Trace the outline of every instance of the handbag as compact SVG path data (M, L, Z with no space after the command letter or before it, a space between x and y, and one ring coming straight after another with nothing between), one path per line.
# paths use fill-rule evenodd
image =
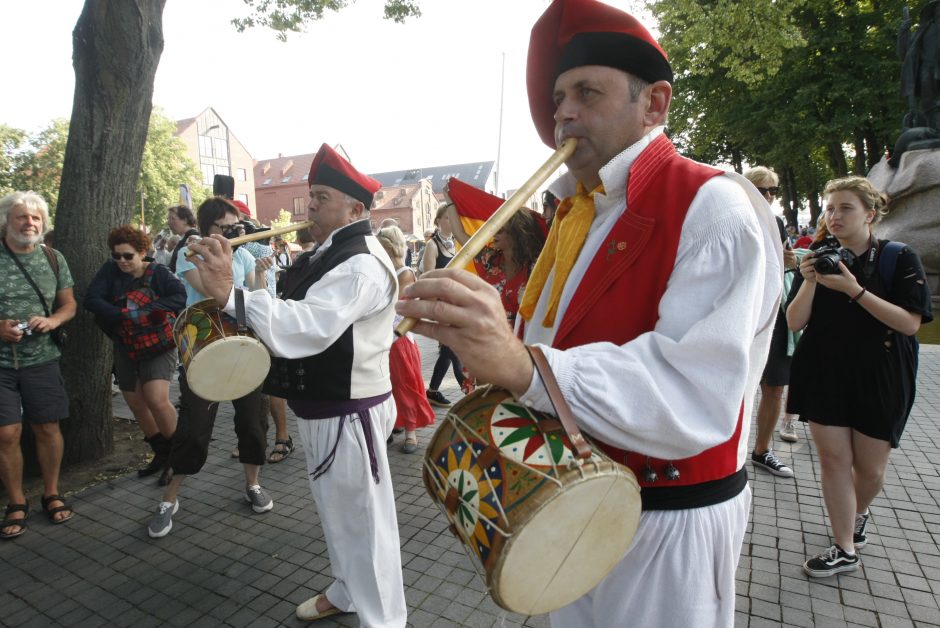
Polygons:
M121 298L125 302L122 311L122 319L117 330L118 341L126 348L129 357L135 361L142 361L156 357L176 347L173 330L176 317L174 313L152 307L157 297L151 286L154 272L154 265L150 264L140 279L133 284Z
M25 268L14 253L10 249L5 240L3 242L5 248L30 285L34 290L39 298L47 318L51 315L50 309L41 291ZM59 276L59 271L58 262L56 257L54 251L42 244L40 246L52 269L58 286ZM61 325L49 333L50 337L56 345L60 348L66 344L68 336L66 331Z

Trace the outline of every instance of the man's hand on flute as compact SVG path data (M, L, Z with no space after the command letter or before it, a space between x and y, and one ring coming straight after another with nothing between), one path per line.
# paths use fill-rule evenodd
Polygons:
M441 269L422 274L421 279L404 290L405 298L395 306L399 314L419 319L412 331L438 341L453 349L470 372L483 382L499 385L519 396L529 388L533 368L528 353L509 325L499 294L492 286L477 276L462 269Z
M190 245L190 249L194 254L189 260L195 265L203 284L205 294L214 299L220 308L225 306L233 288L233 275L232 271L233 253L229 241L221 235L212 235Z

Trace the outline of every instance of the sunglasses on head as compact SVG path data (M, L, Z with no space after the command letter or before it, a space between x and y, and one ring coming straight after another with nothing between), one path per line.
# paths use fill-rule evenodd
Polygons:
M776 186L772 187L757 187L757 189L761 195L766 195L768 194L772 196L776 196L779 191L779 187Z
M117 260L123 259L125 261L130 261L134 259L136 255L135 253L120 253L112 251L111 255L112 259Z

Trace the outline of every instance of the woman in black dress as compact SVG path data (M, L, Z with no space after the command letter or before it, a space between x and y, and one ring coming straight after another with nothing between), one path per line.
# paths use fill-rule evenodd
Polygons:
M912 337L922 323L932 320L930 297L920 259L909 247L874 238L871 229L888 200L862 176L831 180L824 190L826 224L832 237L817 243L800 264L800 273L792 287L786 315L789 329L805 331L792 359L788 410L808 422L819 454L823 494L835 542L829 549L803 563L809 576L822 577L857 569L859 561L856 551L867 542L868 507L883 485L890 449L897 446L914 399L917 355Z
M443 268L449 263L456 253L452 227L447 211L449 204L438 209L435 220L436 229L431 239L427 244L422 259L422 272ZM438 390L447 371L448 367L452 367L454 375L459 385L463 386L465 378L462 365L456 354L447 346L439 343L439 355L435 363L427 392L428 401L434 406L447 407L452 403Z

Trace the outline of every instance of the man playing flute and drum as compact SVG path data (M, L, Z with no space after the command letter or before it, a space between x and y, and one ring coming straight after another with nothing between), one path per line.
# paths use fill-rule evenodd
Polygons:
M553 411L524 343L541 346L579 425L613 459L632 468L642 488L642 516L631 547L604 580L581 599L550 614L553 627L663 626L733 626L735 601L734 580L751 499L744 467L751 405L766 354L780 290L781 253L770 208L746 179L680 157L664 130L672 93L673 72L661 47L633 16L594 0L555 0L531 30L527 74L530 108L540 139L553 148L569 137L578 140L566 174L550 188L561 202L546 245L529 278L514 332L507 323L498 293L483 280L462 270L432 270L407 289L398 313L421 320L413 330L453 348L478 379L506 388L535 411Z

